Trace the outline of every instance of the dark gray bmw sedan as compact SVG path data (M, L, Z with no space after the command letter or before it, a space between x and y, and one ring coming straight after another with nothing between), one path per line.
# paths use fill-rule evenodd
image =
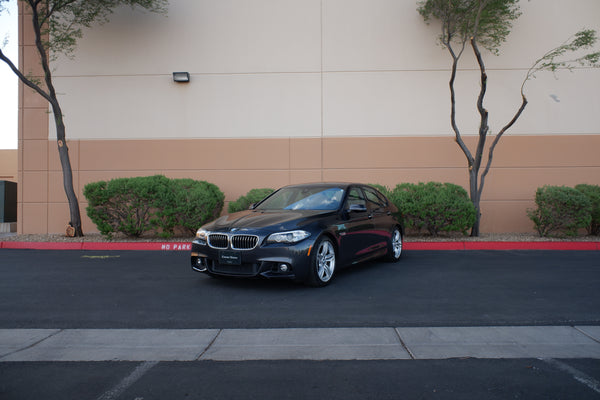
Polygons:
M402 253L403 237L403 227L397 218L398 210L376 189L367 185L355 183L315 183L286 186L276 191L247 210L223 216L199 228L192 244L191 263L194 270L215 276L284 278L296 280L314 286L324 286L331 282L338 268L382 256L393 262L399 261Z

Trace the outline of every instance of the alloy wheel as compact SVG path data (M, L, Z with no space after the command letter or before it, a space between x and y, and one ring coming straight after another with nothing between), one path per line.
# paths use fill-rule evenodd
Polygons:
M320 281L324 283L328 282L332 277L334 273L336 260L335 259L335 250L332 244L329 240L325 239L320 243L317 251L316 260L317 275Z

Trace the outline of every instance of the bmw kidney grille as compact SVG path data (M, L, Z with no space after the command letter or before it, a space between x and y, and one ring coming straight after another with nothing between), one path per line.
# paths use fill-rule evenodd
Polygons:
M258 237L254 235L230 235L218 233L212 233L214 234L209 234L208 241L209 246L214 248L221 249L227 249L231 244L231 249L240 250L250 250L256 247L258 243Z

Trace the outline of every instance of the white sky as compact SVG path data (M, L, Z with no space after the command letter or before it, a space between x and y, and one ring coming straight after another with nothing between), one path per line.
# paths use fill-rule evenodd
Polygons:
M18 83L16 75L12 72L4 62L0 60L0 149L17 149L18 143ZM18 15L17 0L10 0L6 5L7 10L3 11L0 15L0 45L3 51L14 63L18 62L18 40L17 19ZM5 39L8 40L7 46L3 46Z

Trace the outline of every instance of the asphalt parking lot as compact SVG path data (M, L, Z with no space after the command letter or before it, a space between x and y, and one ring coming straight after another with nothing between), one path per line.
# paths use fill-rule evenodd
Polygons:
M25 398L221 398L294 398L319 397L340 398L598 398L600 391L600 254L593 251L407 251L399 264L369 263L340 272L332 286L316 289L281 281L213 279L190 271L187 252L2 250L0 259L0 399Z
M316 289L284 281L213 279L190 270L188 252L2 250L0 261L0 328L55 328L59 329L154 328L177 329L385 327L576 325L600 325L600 252L574 251L406 251L399 264L367 263L340 272L331 286Z

